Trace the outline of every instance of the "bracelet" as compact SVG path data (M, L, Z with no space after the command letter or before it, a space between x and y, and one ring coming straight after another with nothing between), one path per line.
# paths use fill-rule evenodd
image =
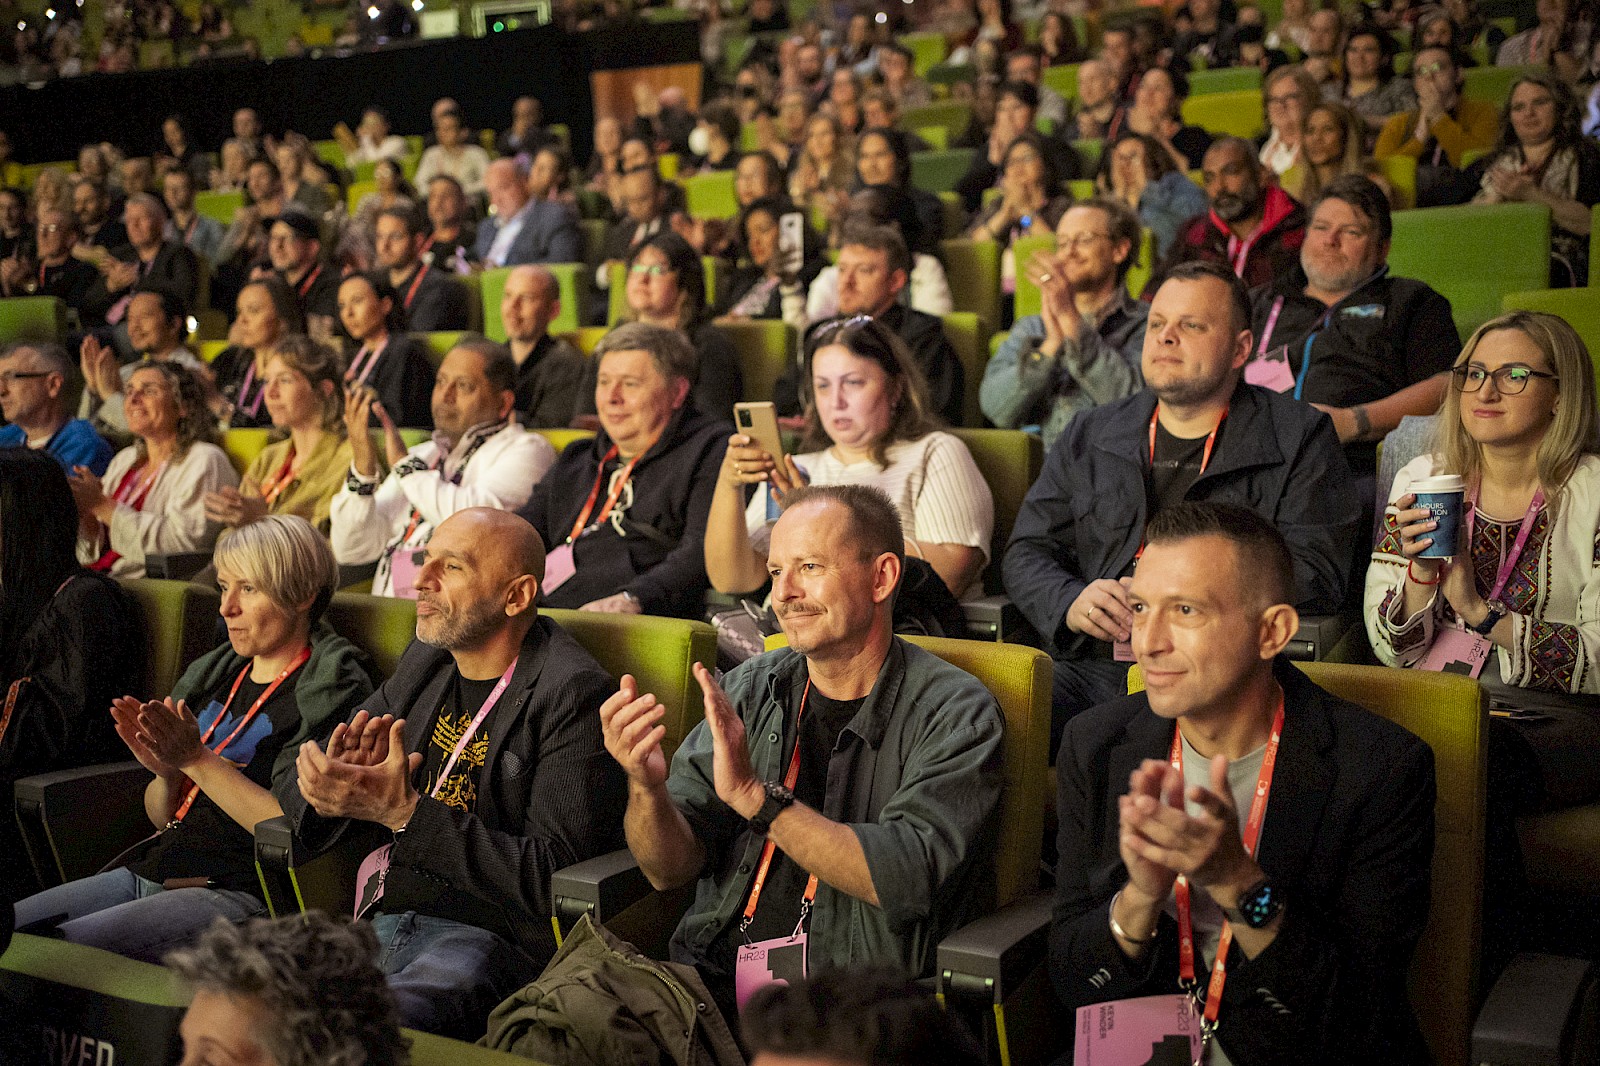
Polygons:
M1140 945L1153 942L1158 937L1158 930L1153 930L1146 938L1136 938L1130 935L1120 926L1115 917L1115 908L1123 890L1119 889L1112 898L1108 913L1110 928L1114 935L1129 943Z
M1437 577L1431 581L1426 581L1416 577L1412 566L1412 562L1408 560L1407 565L1407 577L1414 583L1425 586L1430 586L1439 584L1441 578Z
M1365 441L1370 437L1372 430L1369 414L1365 405L1357 405L1351 409L1356 422L1356 441Z

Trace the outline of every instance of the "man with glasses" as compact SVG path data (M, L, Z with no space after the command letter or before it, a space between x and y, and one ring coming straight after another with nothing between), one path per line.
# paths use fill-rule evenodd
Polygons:
M88 295L101 276L94 266L71 255L79 233L76 217L70 212L47 206L39 211L36 232L37 262L30 262L20 258L0 260L0 290L6 296L56 296L83 317ZM100 325L99 321L83 321L85 327Z
M1237 137L1225 137L1212 144L1203 159L1202 180L1211 209L1184 225L1147 292L1153 292L1166 270L1179 263L1198 259L1226 264L1250 287L1264 284L1293 270L1305 236L1306 215L1300 204L1269 179L1252 143Z
M0 350L0 412L10 424L0 428L0 446L23 446L47 451L69 474L78 466L88 467L96 476L103 475L113 453L110 446L86 420L69 418L65 391L72 367L66 350L52 342L19 342Z
M1311 403L1330 414L1353 472L1363 481L1363 506L1372 507L1377 443L1407 415L1428 415L1438 409L1446 383L1445 375L1462 347L1448 299L1419 280L1390 277L1386 263L1392 229L1388 197L1372 182L1361 174L1335 178L1313 201L1299 269L1252 291L1252 326L1259 340L1246 379Z
M1078 412L1134 394L1143 384L1139 369L1148 307L1128 294L1124 283L1141 233L1137 216L1121 201L1098 197L1067 210L1056 228L1056 252L1036 254L1025 273L1041 290L1041 313L1018 320L1000 349L985 367L980 393L982 412L1000 428L1039 427L1047 449Z
M1461 95L1461 78L1449 48L1425 48L1416 54L1411 73L1418 108L1393 115L1381 129L1373 155L1379 160L1401 154L1418 160L1417 207L1464 202L1476 191L1476 184L1460 180L1466 152L1492 148L1499 131L1500 121L1497 109L1489 102L1469 99Z

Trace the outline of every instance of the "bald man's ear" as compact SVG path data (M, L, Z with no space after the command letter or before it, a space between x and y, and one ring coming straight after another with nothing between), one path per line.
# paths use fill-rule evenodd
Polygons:
M517 617L529 612L536 613L539 588L539 581L534 575L526 574L515 578L507 591L505 611L508 617Z

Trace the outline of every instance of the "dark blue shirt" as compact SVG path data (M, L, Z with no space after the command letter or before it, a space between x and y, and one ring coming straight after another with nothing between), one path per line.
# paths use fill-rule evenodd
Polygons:
M112 446L97 433L88 421L74 418L68 422L50 439L45 448L70 474L76 466L86 467L99 477L103 475L113 455ZM27 437L21 427L11 424L0 428L0 446L25 446Z

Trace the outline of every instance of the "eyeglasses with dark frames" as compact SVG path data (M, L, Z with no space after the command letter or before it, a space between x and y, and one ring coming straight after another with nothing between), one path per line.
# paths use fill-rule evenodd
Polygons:
M1505 366L1491 372L1479 366L1468 365L1453 367L1451 371L1462 393L1475 393L1481 390L1485 382L1493 377L1496 391L1502 395L1517 395L1522 393L1533 378L1541 378L1559 382L1557 375L1521 366Z

